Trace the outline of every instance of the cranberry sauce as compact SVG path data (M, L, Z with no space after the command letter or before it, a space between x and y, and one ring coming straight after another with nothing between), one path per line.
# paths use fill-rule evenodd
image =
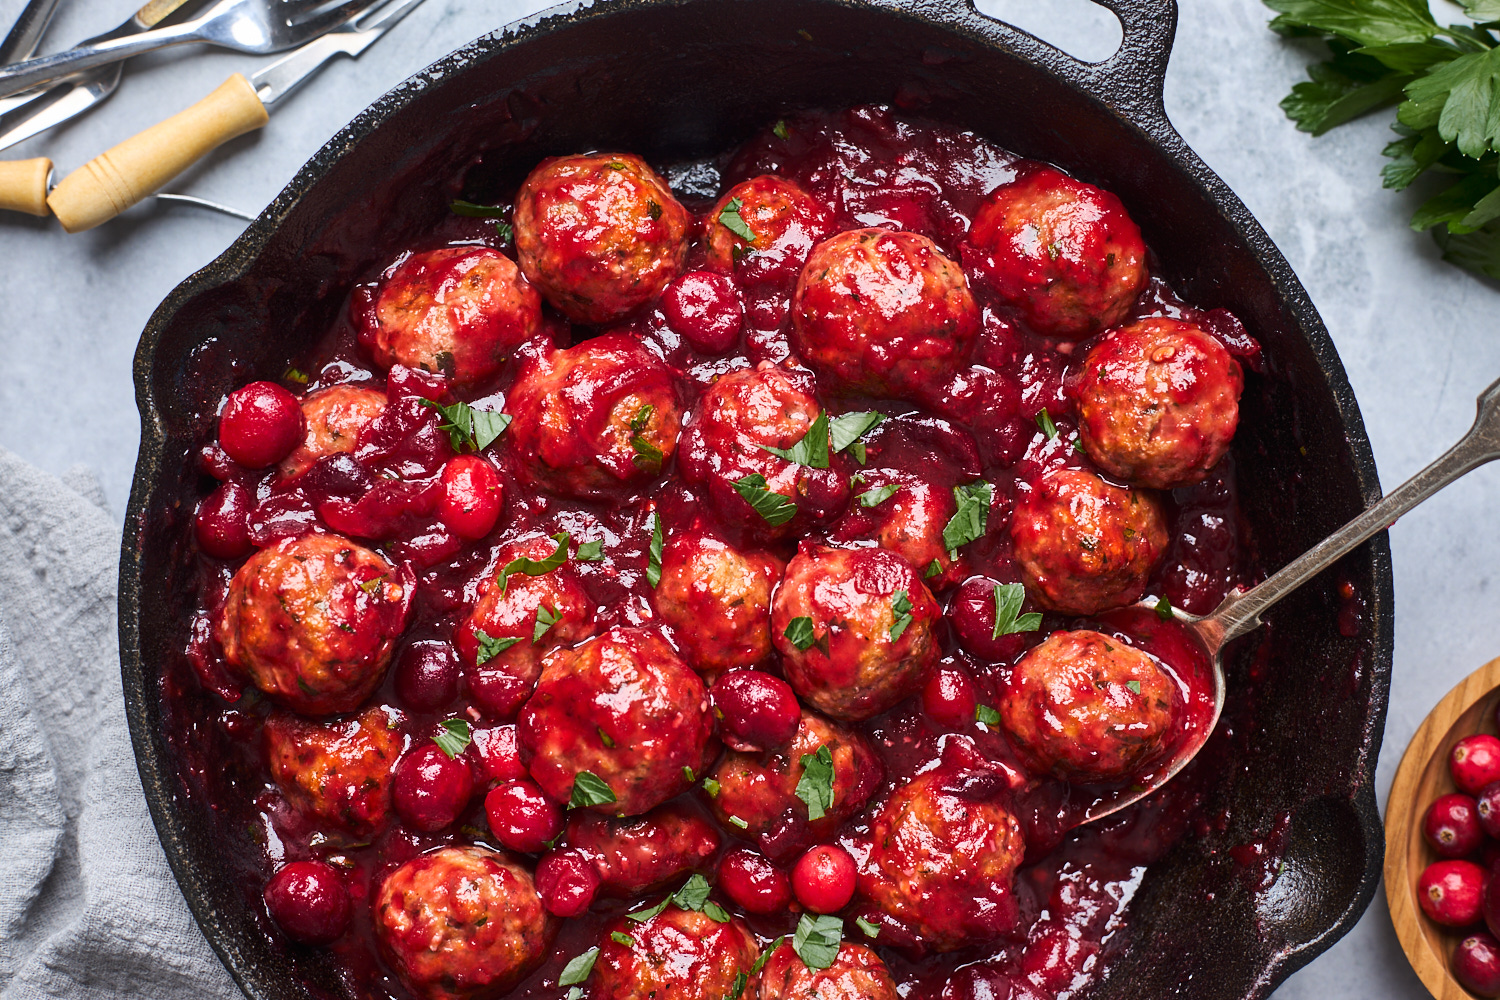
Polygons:
M299 396L332 386L361 387L387 397L351 451L322 458L295 479L238 465L213 442L203 443L201 497L211 496L196 548L201 598L184 656L163 682L164 715L190 794L212 811L249 905L271 937L298 951L266 913L266 883L286 862L318 861L342 873L352 904L348 930L323 948L349 996L409 997L377 949L370 904L384 875L422 853L450 843L501 846L486 823L486 791L525 777L511 720L484 712L450 646L511 542L567 532L572 545L602 541L599 557L569 563L587 596L595 629L656 623L650 552L657 517L667 539L704 523L733 543L748 538L745 525L723 522L702 491L677 476L686 454L669 459L659 476L634 493L573 500L539 489L518 472L508 432L494 442L500 515L466 505L457 513L444 473L461 442L442 406L464 400L480 411L502 411L520 368L549 350L606 333L631 337L675 372L684 415L720 374L791 356L789 310L802 257L766 258L735 286L722 277L677 287L606 330L571 325L551 309L498 373L455 388L453 372L378 367L357 331L379 283L408 253L485 246L511 255L509 227L455 213L420 246L391 247L352 296L348 315L286 371L281 384ZM855 493L890 482L965 483L982 476L995 490L986 531L927 581L946 617L940 668L954 674L927 697L945 711L924 711L921 693L856 726L874 744L885 782L864 809L828 839L861 860L874 813L890 791L965 754L983 761L1022 819L1026 856L1007 901L1013 917L990 945L938 954L884 924L857 894L845 914L845 939L864 942L853 917L866 915L882 930L874 942L906 997L1039 998L1070 995L1100 974L1147 867L1181 839L1202 796L1190 775L1103 823L1067 831L1088 791L1031 773L990 716L1017 660L1054 630L1092 628L1145 651L1165 666L1180 695L1169 746L1207 725L1213 706L1208 664L1177 625L1131 610L1087 618L1046 613L1040 629L994 638L993 586L1022 580L1007 526L1020 489L1046 469L1098 470L1083 451L1069 387L1085 342L1049 340L975 283L981 320L971 360L928 406L819 390L831 414L878 409L888 418L866 436L863 462L836 455L834 468L869 478ZM450 718L471 723L474 743L457 759L472 771L472 791L445 773L403 807L401 787L388 821L365 836L333 831L290 804L272 780L265 749L270 701L228 665L214 633L234 573L248 549L327 530L379 549L396 567L412 609L382 684L363 705L383 707L409 770L444 771L443 760L415 761ZM969 134L902 120L884 108L803 114L775 124L726 157L668 173L696 222L686 270L702 270L710 253L702 217L730 186L770 172L797 181L830 214L831 232L874 227L918 232L954 261L984 197L1032 166ZM1231 457L1200 483L1161 496L1169 542L1145 593L1197 614L1209 612L1229 590L1254 579ZM590 911L562 922L549 959L509 995L561 999L558 976L567 961L599 943L608 920L661 894L612 895L607 879ZM1181 317L1198 323L1254 372L1259 348L1232 316L1195 310L1154 277L1127 317ZM797 923L786 907L756 915L734 901L754 899L750 878L785 894L785 879L748 870L718 899L767 943ZM670 804L719 831L717 854L692 864L712 877L719 856L746 843L716 819L701 783ZM839 483L842 514L817 534L838 544L869 544L873 516ZM556 821L532 819L529 786L491 804L516 817L515 841L541 840ZM755 540L781 561L793 557L799 537ZM508 209L507 191L469 193ZM466 803L453 823L447 813L446 794ZM757 738L748 721L729 741Z

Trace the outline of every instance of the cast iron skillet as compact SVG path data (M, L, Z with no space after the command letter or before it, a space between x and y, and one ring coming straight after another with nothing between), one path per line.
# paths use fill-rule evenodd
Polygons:
M1316 312L1283 258L1237 198L1180 139L1163 113L1162 83L1176 23L1175 0L1101 0L1124 24L1123 48L1103 64L1083 64L954 0L611 0L557 8L479 39L395 88L331 140L225 254L176 288L150 319L136 356L135 377L144 430L123 543L120 604L121 652L128 717L145 792L169 861L204 932L246 994L256 1000L341 992L315 956L283 953L259 929L230 857L221 857L205 803L186 794L185 767L165 737L161 691L190 682L180 654L194 597L188 578L191 505L203 494L192 453L211 433L217 400L245 380L277 377L341 308L352 279L391 246L425 232L466 182L478 191L520 176L543 156L595 148L628 148L661 163L721 152L788 109L892 102L914 114L970 129L1019 153L1053 162L1120 195L1175 288L1191 303L1232 309L1266 348L1268 372L1249 381L1235 453L1243 507L1265 568L1279 566L1380 496L1370 445L1339 359ZM1383 534L1274 610L1267 629L1246 640L1229 662L1231 711L1202 762L1211 792L1196 835L1151 870L1130 908L1124 948L1095 992L1101 997L1260 998L1348 930L1372 898L1384 848L1372 785L1388 693L1393 601L1388 547Z

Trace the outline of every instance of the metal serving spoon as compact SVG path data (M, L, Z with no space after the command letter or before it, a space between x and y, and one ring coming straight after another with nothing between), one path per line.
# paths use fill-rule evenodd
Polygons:
M1273 605L1428 498L1476 468L1500 457L1500 381L1494 382L1478 398L1476 419L1467 434L1441 457L1330 536L1252 589L1230 593L1213 613L1200 617L1173 608L1173 616L1195 634L1212 664L1214 703L1211 720L1183 743L1173 761L1127 791L1103 797L1085 811L1080 823L1092 822L1109 815L1154 792L1181 771L1197 755L1212 734L1224 706L1226 683L1221 660L1223 646L1261 625L1261 616ZM1155 610L1155 605L1144 603L1135 607Z

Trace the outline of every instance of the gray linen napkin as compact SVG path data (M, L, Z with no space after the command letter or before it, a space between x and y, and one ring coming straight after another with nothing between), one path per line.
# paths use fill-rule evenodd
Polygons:
M120 532L91 473L76 468L59 480L0 448L0 1000L138 998L153 1000L228 999L240 995L194 922L168 867L149 817L130 746L123 707L116 626L117 569Z

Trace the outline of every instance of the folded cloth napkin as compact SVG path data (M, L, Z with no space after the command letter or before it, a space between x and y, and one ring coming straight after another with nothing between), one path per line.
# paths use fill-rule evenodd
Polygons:
M171 873L149 817L127 732L119 668L116 614L119 526L108 513L98 483L87 470L74 469L60 479L36 469L0 448L0 999L57 998L231 999L240 995L193 920Z

